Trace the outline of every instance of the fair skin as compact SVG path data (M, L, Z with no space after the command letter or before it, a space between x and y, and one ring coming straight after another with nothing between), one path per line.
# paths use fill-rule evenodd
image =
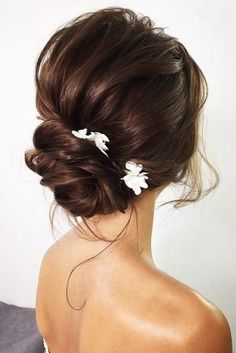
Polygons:
M153 190L146 190L136 197L135 205L137 210L138 230L138 244L134 212L125 234L118 243L113 243L109 248L92 260L79 266L71 275L69 288L70 292L69 301L76 308L82 307L86 299L86 305L79 311L73 310L66 301L65 294L66 281L73 267L103 250L110 243L100 240L92 242L79 238L81 231L72 229L50 247L44 256L41 266L36 299L36 317L38 328L48 344L51 353L158 353L232 353L231 333L227 320L220 310L196 291L157 268L152 257L151 242L155 200L164 188ZM113 239L123 228L129 219L130 211L130 206L125 213L118 212L108 215L97 215L86 221L95 234ZM83 222L81 224L86 234L93 236Z

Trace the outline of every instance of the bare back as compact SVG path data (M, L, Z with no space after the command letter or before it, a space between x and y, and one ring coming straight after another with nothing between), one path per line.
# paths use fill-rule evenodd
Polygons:
M164 272L154 268L135 254L115 250L107 251L94 259L79 266L72 274L69 284L69 302L73 307L82 310L73 310L66 301L66 285L68 277L72 269L81 262L97 254L104 248L104 243L100 246L77 237L71 230L48 250L44 258L41 266L37 292L36 311L36 317L39 330L48 343L51 353L116 353L141 353L145 352L154 353L164 353L181 352L186 345L186 341L191 340L201 328L205 322L214 328L217 317L222 317L221 312L192 289L176 280Z

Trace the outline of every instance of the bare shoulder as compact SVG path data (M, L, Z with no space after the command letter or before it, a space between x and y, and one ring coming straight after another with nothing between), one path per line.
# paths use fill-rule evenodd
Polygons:
M232 353L232 341L230 328L227 320L224 314L219 308L196 292L192 292L192 297L185 313L188 325L192 325L193 331L186 326L187 334L187 340L183 339L183 344L188 347L190 353L204 352L211 353Z
M189 336L189 340L187 340L187 345L190 347L189 352L193 353L201 351L201 352L216 353L232 353L232 341L230 328L227 320L223 313L215 305L209 304L204 304L198 317L201 325L197 326L195 331Z
M210 301L191 288L175 279L164 272L161 271L157 277L158 285L162 284L163 292L167 296L161 302L164 307L164 319L167 324L167 329L164 333L164 338L166 338L169 345L169 350L174 352L203 353L232 353L232 340L230 328L227 319L221 310ZM160 320L160 314L156 311L156 319L157 331L162 323ZM160 303L160 298L157 298L157 307ZM158 347L158 339L157 344Z
M224 314L219 308L208 301L204 300L201 317L202 317L202 328L201 326L196 334L203 336L204 332L206 334L205 341L203 344L202 349L205 347L208 352L216 353L221 352L228 353L232 353L232 340L230 328L229 324ZM195 336L196 347L200 346L201 349L201 343L196 342L196 338ZM200 300L203 301L202 296Z
M196 291L159 269L154 269L140 263L140 259L134 258L118 263L117 257L113 262L111 257L104 257L104 271L98 269L98 265L91 269L95 272L92 284L90 298L87 303L87 317L84 321L81 339L87 348L94 342L101 345L98 350L112 352L111 347L115 345L123 352L141 353L145 352L154 353L232 353L232 341L230 329L227 319L219 308ZM56 283L55 288L63 281L55 279L59 272L63 278L63 271L67 276L67 270L71 268L72 263L77 262L78 250L73 256L77 240L68 233L60 240L49 248L44 255L41 266L37 296L38 307L51 307L50 296L45 294L48 290L48 283ZM79 245L81 256L88 255L87 246L81 241ZM53 295L54 304L58 296ZM40 310L38 310L38 321L40 321ZM41 321L41 326L45 327L46 323ZM92 338L88 333L92 331ZM98 283L98 289L94 286ZM60 271L57 266L61 266ZM93 249L89 255L92 255Z

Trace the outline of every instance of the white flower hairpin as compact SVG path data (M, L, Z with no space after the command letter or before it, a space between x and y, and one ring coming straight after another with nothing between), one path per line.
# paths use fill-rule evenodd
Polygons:
M147 172L142 172L142 164L137 164L132 161L127 161L125 165L126 169L125 168L126 175L119 179L124 180L126 185L134 191L137 196L141 193L141 187L146 189L148 186L145 179L148 179ZM99 132L92 132L87 136L87 128L76 131L72 130L73 135L79 138L86 139L94 141L97 147L108 157L107 153L104 151L109 149L108 148L105 143L110 141L106 135Z
M141 187L146 188L144 189L148 188L148 186L145 180L146 179L148 179L147 172L141 172L142 168L142 164L135 164L137 163L131 161L127 161L125 166L127 170L125 170L126 174L125 176L121 178L121 179L125 181L126 185L130 188L132 188L136 195L139 195L141 192Z
M87 128L85 128L77 131L73 130L72 129L72 134L77 137L79 138L86 139L94 141L97 147L108 157L107 152L106 154L105 150L108 150L108 148L105 143L108 142L109 142L109 138L106 135L99 132L91 132L88 136L87 133Z

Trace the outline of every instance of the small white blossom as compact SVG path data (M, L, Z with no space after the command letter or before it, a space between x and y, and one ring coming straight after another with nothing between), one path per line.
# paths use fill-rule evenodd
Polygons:
M87 133L87 128L85 128L77 131L73 130L72 129L72 134L77 137L79 138L86 139L94 141L97 147L108 157L107 152L106 154L105 150L108 150L108 148L105 143L108 142L109 142L109 138L104 134L99 132L91 132L88 136Z
M142 168L142 164L137 164L131 161L127 161L125 166L127 170L125 170L126 174L125 176L121 178L121 179L125 181L126 185L130 188L132 188L136 195L139 195L141 192L141 187L146 189L148 186L145 180L146 179L148 179L147 172L141 172Z

